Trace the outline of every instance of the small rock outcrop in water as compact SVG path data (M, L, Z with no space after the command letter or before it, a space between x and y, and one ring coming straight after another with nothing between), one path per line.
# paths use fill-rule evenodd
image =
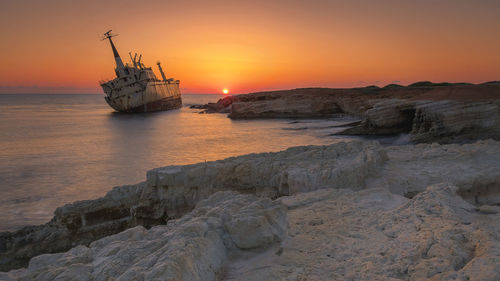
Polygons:
M155 225L166 224L187 214L201 201L220 191L234 191L272 198L287 196L291 198L305 198L309 195L298 194L327 188L334 194L353 193L355 197L364 192L385 194L390 192L396 198L415 198L429 186L445 182L455 186L459 195L468 202L475 205L474 214L496 216L495 205L500 205L500 143L495 141L482 141L472 144L460 145L456 144L450 145L427 144L383 147L376 143L354 141L346 143L339 143L328 146L311 146L291 148L283 152L254 154L217 161L184 166L170 166L149 171L146 182L136 185L115 188L101 199L77 202L57 209L54 219L45 225L26 228L16 232L0 234L2 270L27 266L29 259L40 254L66 251L78 245L83 245L92 249L92 242L112 234L140 225L150 228ZM351 209L338 209L335 202L326 203L337 212L352 214L352 222L344 221L352 226L356 224L356 219L362 216L357 205ZM330 218L320 217L304 222L307 227L332 227ZM239 240L240 249L252 244L248 241ZM305 205L318 200L313 198L311 202L304 200ZM237 265L228 266L229 273ZM365 230L361 227L357 229L362 235ZM269 251L280 251L271 247ZM133 228L137 230L146 231L142 228ZM296 203L291 209L298 208Z
M419 82L406 87L391 84L383 88L373 87L346 89L312 88L255 93L227 97L209 105L207 112L229 112L229 117L234 119L249 118L318 118L341 114L355 115L362 118L363 122L358 126L346 130L338 134L351 135L387 135L403 133L409 133L413 142L432 142L437 141L443 143L458 142L492 138L500 141L500 82L494 82L477 85L461 83L443 83Z

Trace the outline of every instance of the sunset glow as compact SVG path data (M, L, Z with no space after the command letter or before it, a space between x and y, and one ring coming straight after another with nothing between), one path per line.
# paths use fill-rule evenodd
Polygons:
M49 2L20 0L3 2L0 14L0 31L2 35L0 74L0 92L49 92L102 93L97 81L114 77L114 61L108 43L99 39L109 28L119 34L114 40L123 61L129 61L128 52L143 53L143 62L158 74L155 61L161 61L167 76L180 80L182 93L220 93L220 85L231 85L231 93L242 93L265 90L305 87L345 87L389 84L394 83L406 84L421 80L479 82L498 80L500 76L500 36L494 36L500 23L500 1L468 1L464 0L420 1L299 1L178 1L174 2L152 1L145 3L133 1L70 1L54 0Z
M223 89L222 92L224 94L228 94L229 93L228 89Z

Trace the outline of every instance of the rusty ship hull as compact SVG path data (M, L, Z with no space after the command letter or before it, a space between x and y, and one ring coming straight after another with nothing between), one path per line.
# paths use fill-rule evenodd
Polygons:
M134 57L129 53L132 64L124 64L113 42L112 37L116 36L109 31L104 34L103 40L108 40L112 49L116 65L115 72L117 77L108 81L101 81L100 84L105 94L104 98L110 107L119 112L149 112L176 109L182 107L182 100L179 86L180 81L173 78L167 78L161 66L160 62L157 62L159 72L161 73L162 80L158 79L151 67L147 67L141 62L142 54L137 60L137 53Z
M121 94L119 93L107 95L105 96L105 100L111 108L119 112L138 113L161 111L176 109L182 107L182 100L178 82L170 84L164 82L149 82L145 89L141 91L135 91L132 93L125 93Z

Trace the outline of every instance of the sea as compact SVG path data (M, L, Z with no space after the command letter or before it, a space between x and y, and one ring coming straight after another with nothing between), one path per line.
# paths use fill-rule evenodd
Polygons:
M335 127L353 121L344 117L316 120L309 119L241 120L232 120L225 114L201 114L199 109L190 109L191 105L217 101L222 95L183 95L183 107L177 110L140 114L127 114L114 112L105 102L102 95L78 94L2 94L0 98L0 231L13 231L28 225L42 224L52 219L55 208L79 200L95 199L103 196L115 186L138 183L145 180L147 171L154 168L171 165L182 165L215 160L251 153L282 151L292 146L311 145L325 145L351 139L331 135L342 128Z

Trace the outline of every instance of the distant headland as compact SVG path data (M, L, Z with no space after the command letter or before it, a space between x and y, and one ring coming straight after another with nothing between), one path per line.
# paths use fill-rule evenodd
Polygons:
M388 135L408 133L413 142L434 142L449 143L491 138L498 140L500 136L500 81L494 81L480 84L460 83L434 83L426 81L403 86L395 84L390 84L384 87L371 86L360 88L337 89L327 88L307 88L253 93L224 97L217 102L198 107L206 113L229 113L229 117L234 119L255 118L325 118L343 114L360 117L361 122L352 124L349 128L337 134L346 135Z

